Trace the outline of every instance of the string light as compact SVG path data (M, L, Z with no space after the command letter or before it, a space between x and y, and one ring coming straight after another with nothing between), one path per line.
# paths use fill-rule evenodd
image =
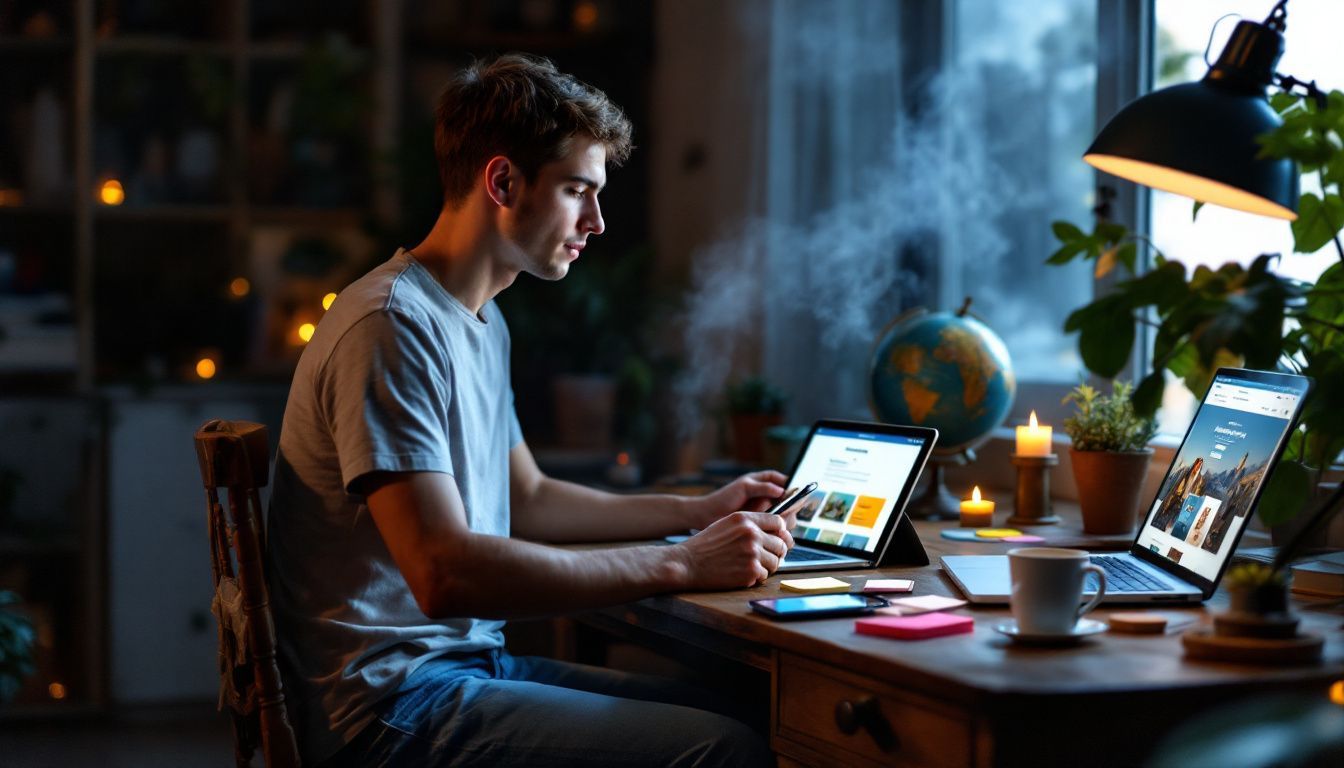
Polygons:
M314 334L315 330L315 325L311 323L302 323L297 330L297 334L300 340L304 343L309 342Z
M329 309L336 299L337 295L334 291L325 295L322 300L322 304L324 311Z
M201 379L206 380L213 378L217 372L217 366L214 360L209 357L203 357L196 362L195 369L196 373Z
M236 277L229 284L229 293L236 298L242 298L248 295L251 289L249 281L243 277Z
M100 186L99 191L99 201L105 205L112 206L121 205L125 199L125 193L121 182L114 178L105 180Z

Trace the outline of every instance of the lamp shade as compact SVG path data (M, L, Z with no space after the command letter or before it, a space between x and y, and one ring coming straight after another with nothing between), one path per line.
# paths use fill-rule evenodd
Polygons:
M1084 156L1086 162L1107 173L1157 189L1184 195L1199 201L1281 219L1295 220L1299 189L1299 171L1293 160L1260 157L1257 138L1283 123L1266 99L1265 90L1273 78L1273 68L1282 52L1282 37L1275 31L1251 22L1240 22L1222 56L1202 81L1173 86L1145 95L1126 106L1102 130Z

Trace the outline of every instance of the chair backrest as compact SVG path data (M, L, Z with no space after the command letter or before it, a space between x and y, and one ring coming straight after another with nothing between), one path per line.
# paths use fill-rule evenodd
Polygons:
M212 610L219 625L220 709L229 708L233 720L237 766L248 766L258 745L269 768L300 766L295 735L286 715L283 689L276 656L276 638L265 573L263 520L258 489L268 484L269 452L266 426L249 422L210 420L195 433L195 447L207 498L214 592ZM226 490L226 503L222 505L220 489Z

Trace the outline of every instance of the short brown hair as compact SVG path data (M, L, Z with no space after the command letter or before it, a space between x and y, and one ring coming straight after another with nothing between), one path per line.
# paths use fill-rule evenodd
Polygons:
M550 60L519 54L508 54L489 61L476 61L456 75L443 89L436 108L435 149L446 204L459 205L469 194L477 174L492 156L503 155L519 165L526 179L533 180L543 164L563 158L574 136L587 136L605 145L609 164L623 164L631 150L631 124L622 111L603 92L558 71Z

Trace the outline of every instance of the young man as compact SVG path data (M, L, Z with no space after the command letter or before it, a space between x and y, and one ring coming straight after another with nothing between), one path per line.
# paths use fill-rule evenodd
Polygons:
M443 92L436 115L436 150L445 192L442 211L429 236L346 288L319 325L296 370L281 434L269 520L269 568L286 676L287 700L305 762L359 765L760 764L772 761L763 740L735 720L700 709L694 692L676 685L543 659L515 658L503 651L502 619L557 614L628 601L666 591L746 588L769 576L792 545L792 517L760 513L783 489L779 472L754 473L704 497L615 496L548 478L538 468L517 424L510 385L508 331L492 299L522 272L559 281L604 226L598 202L608 163L619 164L630 151L630 124L605 95L558 72L545 60L510 55L465 69ZM572 551L534 543L650 539L690 528L704 529L684 544Z

